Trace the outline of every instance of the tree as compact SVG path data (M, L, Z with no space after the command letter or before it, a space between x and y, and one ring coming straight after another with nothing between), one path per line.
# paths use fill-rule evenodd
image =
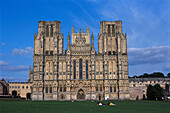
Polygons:
M163 92L163 88L159 86L161 85L157 84L153 86L151 85L149 85L147 89L147 99L150 100L162 100L163 95L164 96Z
M168 72L167 77L170 77L170 73L169 74Z
M159 72L155 72L151 74L143 73L145 74L141 75L136 77L137 78L146 78L159 77L165 77L163 73Z
M154 100L153 90L154 90L152 85L150 84L147 89L147 99L150 100Z
M154 93L153 91L154 95L154 99L162 100L163 95L164 96L163 92L163 88L162 87L161 88L159 84L155 84L154 87Z
M152 74L149 75L152 77L165 77L163 73L159 72L155 72Z

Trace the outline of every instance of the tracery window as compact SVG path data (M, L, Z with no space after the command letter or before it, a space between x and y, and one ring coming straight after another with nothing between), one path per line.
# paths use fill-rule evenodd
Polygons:
M102 91L102 85L100 85L100 91Z
M50 93L52 93L52 87L50 87Z
M80 59L79 62L79 79L82 79L82 59Z
M64 92L66 92L66 85L64 85Z
M76 61L74 59L74 79L76 79Z
M96 84L96 93L98 90L98 86Z
M108 25L108 36L110 36L110 25Z
M60 84L60 92L62 92L62 86Z
M46 37L49 37L49 28L50 27L46 26Z
M53 25L51 25L50 30L50 36L53 37Z
M116 92L116 86L114 86L114 92Z
M46 93L48 93L48 87L46 87Z
M88 60L86 60L86 79L88 79Z
M110 86L110 92L112 92L112 86Z

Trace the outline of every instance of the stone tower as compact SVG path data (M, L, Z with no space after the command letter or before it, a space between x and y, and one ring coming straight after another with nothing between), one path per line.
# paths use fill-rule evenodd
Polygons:
M52 21L47 22L43 21L39 21L38 29L38 33L34 35L34 47L33 66L33 72L34 70L33 79L33 89L32 98L38 98L38 100L40 100L44 99L44 81L49 80L53 80L58 78L58 56L62 54L63 54L63 34L61 34L61 23L60 21L56 21L50 22ZM35 91L37 92L34 92Z

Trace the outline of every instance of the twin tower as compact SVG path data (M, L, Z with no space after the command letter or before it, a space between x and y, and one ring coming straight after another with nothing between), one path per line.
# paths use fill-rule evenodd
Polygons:
M125 36L122 32L122 21L100 21L100 34L98 34L98 54L95 50L94 45L94 39L93 32L90 36L90 30L87 26L87 32L80 30L76 33L74 27L72 28L71 33L71 37L68 33L67 40L67 48L64 55L63 50L63 35L61 32L61 21L39 21L38 33L34 35L34 46L33 65L32 74L30 74L30 81L32 84L32 99L35 100L93 100L102 100L125 99L130 99L129 92L128 67L127 42L126 33Z

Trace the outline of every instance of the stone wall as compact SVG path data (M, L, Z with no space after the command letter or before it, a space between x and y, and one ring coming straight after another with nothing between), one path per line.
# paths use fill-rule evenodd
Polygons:
M27 94L30 93L31 94L32 93L31 88L32 90L32 83L24 82L10 82L9 85L9 94L12 95L12 92L15 91L17 92L17 96L21 96L23 98L27 98Z

